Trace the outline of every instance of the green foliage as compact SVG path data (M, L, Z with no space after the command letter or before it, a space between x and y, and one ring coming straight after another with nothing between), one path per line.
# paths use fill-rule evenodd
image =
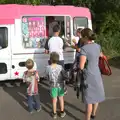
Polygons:
M40 5L40 0L0 0L0 4L27 4Z
M109 36L109 34L99 34L96 42L98 42L101 46L104 53L109 56L112 57L120 55L120 44L119 39L120 41L120 35L118 34L116 34L112 36L113 35Z
M92 8L94 3L95 3L95 0L73 0L73 4L77 6L82 6Z
M99 32L98 33L98 40L100 43L102 47L104 52L110 56L115 56L119 54L120 56L120 15L115 11L116 12L108 11L106 12L101 14L102 20L103 21L99 24L100 28Z
M102 19L103 19L101 25L100 32L106 34L113 35L118 33L119 31L120 33L120 15L116 12L110 12L112 11L104 13L103 12Z

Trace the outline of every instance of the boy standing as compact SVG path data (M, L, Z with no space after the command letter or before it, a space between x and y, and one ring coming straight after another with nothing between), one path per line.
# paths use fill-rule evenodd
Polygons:
M59 37L60 31L60 27L58 24L54 26L53 29L54 34L53 37L51 37L48 41L48 45L45 47L46 51L44 52L48 53L57 52L60 58L59 59L58 64L63 66L64 68L64 63L63 50L63 44L64 46L63 40Z
M34 109L34 106L38 113L41 109L41 108L38 92L38 88L39 76L37 71L33 69L34 65L34 63L32 59L28 59L25 64L27 69L28 69L28 70L24 72L23 78L23 82L25 82L27 86L27 90L28 104L29 112L32 113L33 113L33 107ZM34 105L33 103L34 101Z
M57 117L57 98L59 98L60 104L60 117L63 117L61 118L65 117L66 113L64 111L64 81L68 79L67 74L65 74L65 71L64 71L62 66L57 64L59 60L59 56L56 52L52 52L50 55L50 59L51 65L47 66L46 73L48 79L50 84L50 93L52 98L53 110L53 118L56 119Z

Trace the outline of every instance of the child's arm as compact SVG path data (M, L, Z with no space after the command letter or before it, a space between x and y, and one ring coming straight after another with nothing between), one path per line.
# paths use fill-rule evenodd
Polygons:
M63 68L61 72L63 80L65 81L69 81L69 78L67 73Z
M24 72L22 79L23 77L23 83L27 82L26 81L26 73Z
M35 75L36 77L36 79L39 83L40 79L38 72L37 70Z

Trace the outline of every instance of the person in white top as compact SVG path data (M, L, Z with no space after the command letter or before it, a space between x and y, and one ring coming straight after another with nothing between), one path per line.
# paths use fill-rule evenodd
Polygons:
M64 45L63 41L59 36L60 31L60 27L58 24L54 26L53 29L54 34L53 37L50 38L48 42L48 49L46 50L47 52L45 53L49 53L56 52L59 54L59 60L58 64L63 66L64 68L64 63L63 50L63 45Z

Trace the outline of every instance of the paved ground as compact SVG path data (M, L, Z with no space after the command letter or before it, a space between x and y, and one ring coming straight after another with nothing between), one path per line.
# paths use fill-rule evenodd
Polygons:
M20 83L17 83L13 85L11 85L11 82L4 82L0 87L0 120L52 120L51 115L50 117L51 107L51 103L50 98L48 92L46 83L40 85L40 89L41 101L43 110L39 113L35 113L31 115L27 112L27 107L25 94L25 86L21 85L20 87ZM114 68L113 69L113 75L109 77L104 76L104 83L106 94L106 101L102 103L101 104L99 108L96 120L120 120L120 69ZM69 94L65 96L65 108L67 115L64 119L65 120L84 120L84 105L82 104L80 99L76 99L75 93L73 89L74 88L69 87L68 90ZM60 118L57 119L60 120Z

